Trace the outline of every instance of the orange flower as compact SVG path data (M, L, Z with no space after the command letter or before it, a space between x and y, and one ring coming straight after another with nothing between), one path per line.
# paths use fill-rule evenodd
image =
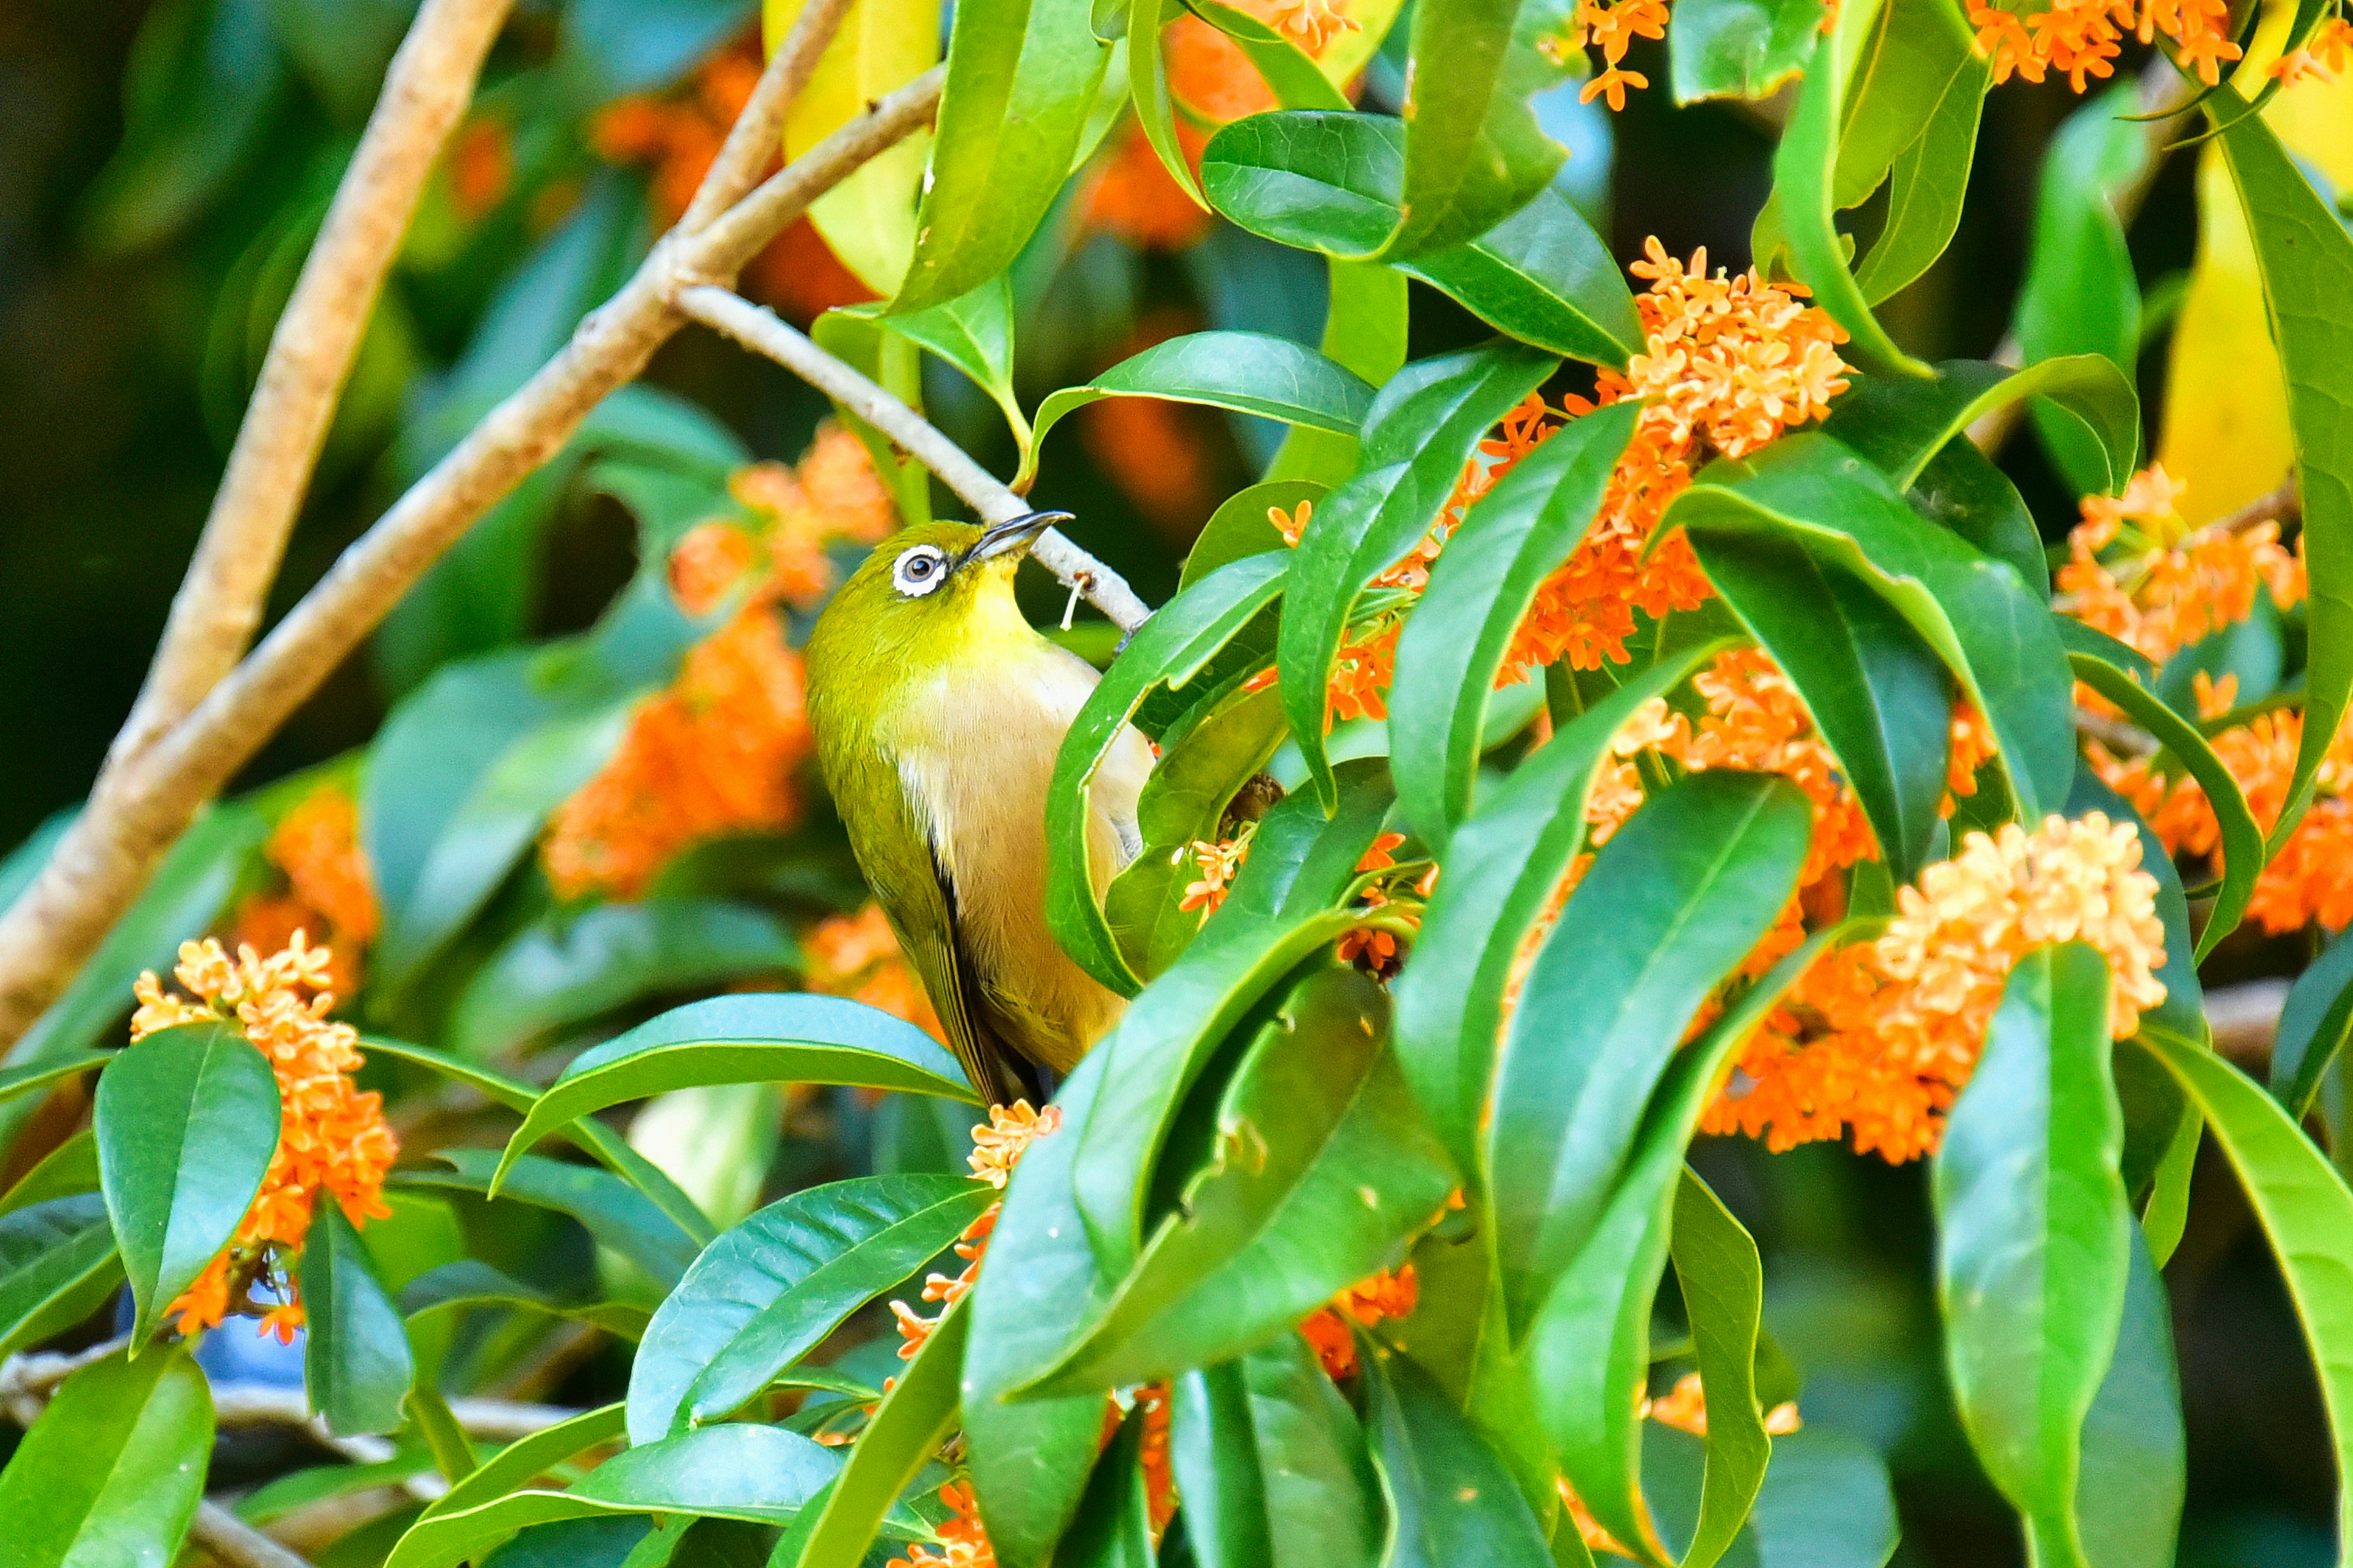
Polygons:
M1409 1262L1395 1270L1383 1270L1341 1291L1331 1302L1302 1321L1299 1328L1315 1352L1326 1373L1335 1380L1355 1375L1357 1362L1351 1323L1368 1328L1387 1319L1404 1317L1413 1312L1418 1298L1418 1280Z
M974 1496L968 1484L957 1480L942 1487L939 1497L950 1510L950 1517L938 1529L942 1545L937 1552L923 1545L911 1546L906 1555L895 1562L903 1568L996 1568L997 1560L979 1519Z
M327 988L346 997L357 989L362 976L361 952L377 932L380 917L370 870L360 839L357 805L347 786L329 783L311 792L280 821L264 846L264 858L287 878L288 889L283 894L254 893L240 902L235 920L235 941L262 952L287 947L297 932L321 931L334 956Z
M281 1303L263 1315L262 1328L288 1343L303 1320L295 1269L319 1194L330 1194L354 1225L390 1214L380 1194L385 1173L398 1153L397 1141L382 1116L380 1095L357 1091L353 1078L362 1064L353 1028L325 1021L335 997L326 987L333 955L296 933L288 947L266 959L248 946L232 961L216 941L183 942L174 975L187 997L168 994L152 971L138 980L131 1037L135 1042L159 1030L206 1019L233 1022L269 1061L280 1092L281 1118L279 1142L258 1193L227 1247L170 1309L183 1334L216 1325L233 1312L258 1312L248 1295L257 1285L271 1290Z
M1221 905L1248 854L1256 828L1255 822L1242 824L1232 840L1194 842L1190 850L1202 876L1188 885L1179 905L1180 910L1201 910L1203 921Z
M828 917L805 934L802 944L809 965L803 980L810 990L849 998L897 1016L944 1042L944 1034L928 998L905 960L895 932L878 904L871 901L854 915Z
M1341 32L1362 31L1361 24L1335 6L1330 0L1282 0L1271 6L1268 18L1277 30L1312 56L1321 55L1332 38Z
M450 155L450 191L453 204L467 221L475 221L495 207L512 186L513 161L511 134L502 121L482 117L469 120L455 138Z
M2154 464L2135 477L2121 498L2088 497L2082 503L2083 521L2070 533L2070 559L2055 574L2061 611L2124 642L2156 662L2252 614L2259 589L2268 587L2281 608L2294 605L2306 591L2303 560L2278 543L2278 524L2267 521L2239 531L2215 525L2189 532L2177 509L2182 487Z
M2241 58L2241 49L2230 40L2228 0L2054 0L2049 9L2021 14L1982 4L1970 5L1968 18L1978 30L1977 50L1991 59L1993 81L2000 84L2014 73L2037 84L2053 68L2067 75L2075 92L2085 91L2090 79L2108 78L2127 30L2147 45L2161 32L2179 45L2179 61L2210 86L2219 83L2219 62Z
M2269 74L2280 79L2284 85L2293 86L2308 76L2333 82L2353 59L2353 26L2341 16L2332 16L2318 25L2304 47L2287 53L2269 68Z
M1642 1401L1641 1413L1646 1418L1703 1438L1708 1435L1707 1411L1703 1379L1698 1372L1685 1373L1667 1394ZM1799 1430L1802 1425L1795 1402L1783 1402L1764 1413L1764 1426L1768 1435L1782 1436Z
M1114 235L1142 250L1175 252L1195 244L1207 234L1212 218L1172 178L1140 125L1131 125L1088 188L1084 201L1085 225ZM1185 139L1190 128L1179 125L1180 139Z

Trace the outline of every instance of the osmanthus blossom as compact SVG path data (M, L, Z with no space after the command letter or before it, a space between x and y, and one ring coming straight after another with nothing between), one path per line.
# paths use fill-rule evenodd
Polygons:
M2353 26L2341 16L2332 16L2320 23L2303 47L2288 52L2268 68L2268 73L2289 87L2312 77L2324 81L2335 81L2353 62Z
M327 782L308 794L279 821L263 846L263 857L286 880L284 891L257 891L241 900L233 921L235 943L271 953L288 947L298 932L319 934L322 949L332 953L327 988L346 997L358 991L363 976L362 953L377 933L381 921L372 871L360 838L357 804L348 785Z
M1968 19L1978 29L1977 52L1990 59L1994 83L2005 82L2013 73L2039 84L2050 70L2065 74L2074 92L2086 91L2090 79L2110 77L2124 39L2130 35L2146 46L2161 35L2177 45L2177 61L2211 87L2220 82L2220 62L2240 59L2242 50L2230 38L2230 7L2226 0L2054 0L2046 9L2013 10L1980 4L1970 4Z
M281 1097L280 1140L258 1193L224 1250L168 1309L184 1335L217 1325L231 1314L259 1312L261 1329L290 1343L304 1317L295 1270L318 1199L328 1196L354 1226L391 1214L381 1195L385 1176L398 1153L398 1142L383 1115L379 1094L357 1090L353 1077L363 1063L353 1026L327 1020L336 999L327 984L333 956L296 931L286 949L264 958L248 945L233 960L216 941L185 942L174 975L185 995L169 993L152 971L138 979L132 1041L179 1026L211 1021L233 1023L269 1062ZM279 1304L264 1310L250 1296L258 1287L275 1296Z

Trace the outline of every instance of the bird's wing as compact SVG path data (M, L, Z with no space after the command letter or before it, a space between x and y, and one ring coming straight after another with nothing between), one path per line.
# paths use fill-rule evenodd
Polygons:
M957 939L954 884L934 855L927 829L907 799L895 772L885 767L860 796L881 818L870 824L851 821L854 851L874 888L892 889L893 897L881 901L949 1038L947 1042L979 1093L990 1103L1009 1103L1016 1093L1006 1067L1008 1052L986 1024L972 967Z

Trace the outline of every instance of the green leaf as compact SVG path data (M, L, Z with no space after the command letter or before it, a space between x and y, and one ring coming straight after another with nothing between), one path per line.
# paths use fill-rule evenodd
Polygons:
M100 1081L93 1117L105 1198L136 1306L132 1345L142 1346L161 1324L166 1307L198 1278L232 1236L259 1189L277 1146L280 1130L280 1090L269 1062L232 1025L206 1023L158 1031L127 1048Z
M959 1379L971 1315L961 1300L945 1310L921 1349L880 1403L795 1555L779 1561L776 1568L820 1568L856 1562L872 1542L893 1504L953 1433L959 1406Z
M1421 838L1441 855L1455 826L1469 811L1480 743L1492 695L1514 633L1546 578L1573 553L1599 509L1610 475L1632 432L1639 407L1615 405L1574 421L1529 453L1470 509L1430 573L1430 584L1398 640L1396 677L1389 702L1392 731L1417 739L1395 757L1400 807Z
M1777 776L1699 772L1643 805L1602 847L1530 966L1501 1048L1483 1155L1514 1337L1523 1336L1567 1268L1588 1246L1642 1132L1644 1112L1678 1054L1677 1045L1704 1000L1767 931L1794 892L1810 834L1811 814L1801 793Z
M1045 898L1049 924L1057 939L1081 967L1107 987L1131 997L1141 988L1096 900L1097 878L1108 876L1091 863L1087 785L1131 719L1156 688L1183 689L1282 591L1290 554L1286 552L1246 555L1203 577L1154 614L1122 649L1064 734L1046 803L1049 860Z
M2130 1215L2119 1167L2124 1125L2110 1070L2108 960L2084 943L2030 952L2012 970L1978 1066L1952 1110L1932 1176L1938 1217L1938 1278L1955 1394L1964 1425L1989 1477L2023 1515L2037 1562L2060 1565L2085 1562L2075 1511L2083 1425L2116 1346L2129 1268Z
M701 1245L715 1234L711 1223L674 1182L638 1153L617 1132L595 1119L584 1119L555 1130L554 1135L571 1142L638 1190L679 1228ZM495 1103L520 1113L527 1112L541 1092L534 1086L432 1049L381 1036L364 1036L361 1043L366 1053L411 1063L470 1088Z
M2303 520L2303 550L2309 570L2309 644L2303 740L2284 806L2272 831L2273 852L2286 841L2311 802L2320 763L2353 695L2353 404L2343 393L2343 368L2353 357L2353 236L2321 200L2260 117L2241 113L2220 137L2222 153L2245 208L2263 279L2266 309L2285 377Z
M468 1510L512 1492L584 1452L623 1436L624 1407L617 1403L592 1409L518 1439L488 1458L426 1508L425 1518Z
M280 1476L237 1500L234 1511L244 1522L260 1527L315 1504L387 1486L396 1486L432 1470L431 1458L421 1450L406 1450L379 1461L323 1463Z
M1328 358L1377 387L1403 366L1408 350L1409 296L1406 274L1387 265L1335 258L1327 259L1327 304L1320 351ZM1357 468L1361 445L1355 436L1296 426L1288 431L1267 469L1268 479L1313 479L1329 486L1345 480ZM1295 54L1297 47L1285 41L1282 47ZM1308 68L1319 83L1324 79L1310 65Z
M1373 1356L1363 1362L1377 1458L1395 1513L1394 1568L1449 1568L1473 1562L1499 1568L1551 1568L1553 1558L1547 1536L1500 1459L1430 1377L1408 1356Z
M1185 0L1186 8L1234 40L1284 109L1348 110L1350 100L1300 47L1256 16L1213 0Z
M518 1048L543 1034L590 1020L645 997L715 988L743 977L801 969L802 952L784 921L766 910L721 900L659 898L550 913L517 932L468 983L447 1027L449 1045L459 1055L485 1061Z
M1345 769L1339 814L1328 822L1314 796L1287 798L1261 820L1249 858L1220 907L1176 963L1132 1003L1115 1027L1091 1051L1110 1062L1109 1081L1083 1121L1074 1117L1079 1204L1093 1249L1106 1277L1124 1275L1142 1247L1155 1170L1187 1093L1231 1029L1301 962L1338 937L1356 918L1342 904L1388 805L1386 780L1377 763L1365 762Z
M2200 961L2238 925L2253 895L2255 884L2264 863L2264 837L2235 777L2212 750L2200 731L2116 666L2086 655L2073 654L2069 659L2077 678L2123 710L2128 718L2156 737L2170 759L2188 771L2202 789L2220 823L2224 875L2193 956Z
M578 1221L598 1243L619 1254L666 1288L676 1283L702 1244L635 1187L607 1171L528 1155L504 1164L488 1150L451 1148L437 1151L434 1156L454 1169L402 1170L393 1179L400 1185L490 1194L493 1171L501 1173L498 1196L565 1214Z
M1330 486L1312 479L1278 479L1247 487L1221 502L1195 540L1187 555L1178 584L1181 593L1218 569L1247 555L1282 551L1289 547L1269 518L1269 510L1278 509L1291 515L1302 500L1319 504Z
M58 1083L109 1063L118 1053L111 1050L79 1049L59 1058L0 1070L0 1102L43 1092Z
M944 1251L979 1215L994 1194L972 1181L946 1175L900 1174L865 1177L807 1188L764 1208L712 1242L656 1312L631 1370L628 1405L633 1442L652 1442L684 1426L722 1420L742 1407L860 1307L902 1282Z
M880 318L881 325L929 350L967 377L997 405L1020 446L1029 445L1030 430L1012 385L1014 350L1014 303L1009 281L1000 274L959 296L924 309ZM852 314L880 310L879 306L860 306L844 313ZM926 265L919 248L917 269Z
M1672 506L1662 528L1683 524L1694 534L1720 530L1783 532L1822 560L1847 570L1887 600L1946 663L1994 731L2002 763L2024 816L2035 820L2063 800L2076 769L2071 678L2048 607L2031 597L2017 574L1918 517L1875 469L1827 436L1807 434L1777 442L1746 465L1720 464L1704 471Z
M1835 929L1816 934L1741 996L1698 1042L1676 1052L1666 1079L1641 1124L1633 1156L1591 1236L1546 1301L1527 1342L1525 1376L1536 1397L1541 1426L1556 1447L1565 1476L1599 1523L1654 1563L1640 1510L1641 1431L1630 1393L1643 1383L1650 1364L1649 1327L1652 1305L1668 1257L1675 1182L1703 1108L1720 1091L1736 1052L1822 950L1852 932Z
M385 1568L447 1568L474 1559L515 1531L532 1524L602 1515L684 1514L773 1525L787 1524L835 1476L842 1464L837 1452L796 1433L773 1426L733 1423L689 1433L618 1453L565 1491L527 1488L464 1507L442 1507L426 1513L400 1538ZM902 1540L917 1532L910 1515L898 1529Z
M1951 529L1984 554L2012 565L2031 592L2042 597L2050 592L2050 571L2037 523L2013 482L1966 437L1950 440L1929 459L1908 495L1915 508L1933 520Z
M47 1155L0 1196L0 1216L56 1198L95 1193L100 1190L100 1178L94 1135L85 1127Z
M2060 355L2099 354L2128 380L2134 375L2138 353L2141 300L2119 204L2144 181L2155 144L2137 117L2141 106L2137 87L2122 83L2075 110L2051 142L2042 173L2027 270L2012 329L2028 365ZM2125 478L2110 466L2104 484L2101 460L2080 428L2040 402L2029 409L2057 468L2075 490L2114 492Z
M1846 110L1834 198L1841 208L1856 205L1887 180L1892 181L1886 215L1877 239L1854 273L1856 285L1867 301L1879 304L1920 277L1942 255L1959 225L1990 68L1974 49L1974 35L1959 8L1933 0L1886 0Z
M1377 1482L1356 1415L1323 1370L1304 1340L1293 1331L1236 1361L1187 1373L1171 1383L1170 1459L1172 1475L1184 1509L1188 1541L1201 1568L1375 1568L1381 1561L1385 1527Z
M1931 460L1986 413L2021 398L2035 397L2039 406L2073 419L2102 455L2105 478L2088 488L2109 493L2121 489L2137 464L2141 413L2130 377L2096 353L2050 357L2018 371L1987 362L1962 360L1940 362L1934 382L1862 376L1838 399L1820 434L1835 438L1875 465L1902 489L1918 483Z
M1756 1542L1760 1568L1881 1568L1894 1555L1898 1541L1896 1510L1885 1468L1877 1456L1853 1438L1833 1431L1810 1427L1775 1441L1773 1459L1747 1525Z
M1384 116L1332 111L1287 111L1254 115L1224 127L1210 141L1201 161L1204 187L1217 211L1262 238L1337 258L1361 258L1377 252L1398 222L1409 137L1402 122ZM1540 349L1614 367L1640 350L1643 336L1630 292L1606 246L1565 196L1546 186L1494 226L1454 244L1394 262L1398 269L1437 288L1501 331Z
M2121 1324L2115 1353L2084 1420L2076 1510L2086 1558L2096 1568L2170 1568L2175 1561L2185 1489L2185 1437L2168 1294L2147 1247L2136 1227Z
M2353 1031L2353 942L2338 938L2331 942L2294 981L2283 1007L2272 1047L2270 1089L2291 1117L2300 1121L2309 1111L2322 1082Z
M812 323L809 334L818 346L837 356L920 414L923 406L921 345L913 338L895 333L882 318L860 310L839 308L828 310ZM831 400L836 418L857 436L888 489L903 526L913 526L932 521L930 473L920 461L839 399Z
M1399 1061L1417 1100L1457 1166L1483 1191L1478 1130L1489 1100L1503 1026L1504 992L1523 942L1586 837L1585 812L1594 773L1616 731L1641 704L1673 689L1729 643L1717 640L1664 658L1568 723L1504 778L1455 832L1424 920L1423 931L1395 984Z
M391 1301L356 1231L335 1201L318 1203L301 1257L301 1290L306 1313L304 1370L311 1405L335 1436L396 1431L405 1422L401 1405L417 1370L401 1313Z
M1817 559L1794 541L1757 533L1722 533L1702 530L1690 535L1691 546L1708 578L1793 683L1865 811L1890 873L1897 884L1909 883L1934 855L1946 789L1951 709L1951 686L1941 661L1888 602L1846 570Z
M1525 23L1542 30L1552 13L1528 0L1433 0L1414 7L1403 116L1410 127L1405 150L1400 222L1383 247L1384 257L1413 257L1458 244L1491 228L1546 189L1567 153L1542 132L1527 100L1530 91L1556 79L1555 68L1514 36Z
M38 1343L90 1316L111 1296L121 1277L113 1234L102 1197L86 1193L24 1205L0 1216L0 1357Z
M1168 82L1164 47L1164 28L1184 13L1183 0L1131 0L1126 35L1131 94L1138 123L1175 185L1198 205L1205 205L1190 162L1176 133L1176 105Z
M1350 968L1313 969L1250 1039L1218 1105L1205 1163L1192 1173L1100 1319L1034 1389L1052 1395L1129 1386L1245 1352L1398 1256L1404 1238L1440 1211L1457 1179L1412 1105L1388 1044L1388 998L1379 986Z
M184 1348L133 1360L111 1355L80 1369L65 1381L0 1474L0 1517L9 1521L9 1563L29 1568L68 1568L68 1564L167 1564L176 1557L202 1497L215 1429L209 1386Z
M988 285L1002 290L1002 276L1045 217L1069 173L1110 55L1089 27L1091 0L966 0L955 7L927 179L916 217L913 256L891 310L902 315L957 300Z
M1374 391L1364 380L1311 348L1258 332L1204 331L1167 340L1109 368L1086 384L1055 391L1039 406L1035 422L1035 440L1013 484L1022 489L1036 474L1039 456L1049 429L1067 413L1108 396L1139 396L1211 406L1352 436L1362 423Z
M633 1341L642 1338L649 1315L643 1308L610 1301L567 1302L518 1281L480 1259L463 1258L430 1269L410 1281L400 1290L399 1311L409 1317L480 1308L522 1310L583 1321Z
M714 997L676 1008L581 1054L535 1102L501 1155L489 1194L496 1196L507 1168L555 1129L616 1104L685 1087L755 1082L839 1084L975 1099L953 1057L922 1030L878 1009L844 999L807 994L762 993Z
M1064 1118L1061 1129L1033 1141L1012 1173L968 1309L972 1322L964 1366L962 1405L969 1473L991 1545L1006 1568L1044 1568L1079 1510L1089 1470L1101 1445L1105 1403L1099 1394L1009 1404L1004 1396L1051 1366L1070 1342L1103 1308L1109 1283L1100 1279L1073 1186L1078 1126L1083 1124L1104 1082L1110 1054L1100 1046L1084 1056L1054 1099Z
M1851 335L1848 356L1883 373L1926 377L1930 367L1903 353L1878 322L1847 264L1844 243L1835 225L1842 109L1856 78L1860 59L1879 19L1880 4L1864 3L1842 5L1831 31L1819 39L1799 91L1797 106L1774 157L1774 193L1768 212L1778 214L1790 271L1810 287L1820 307ZM1771 265L1777 246L1758 243L1759 260Z
M2188 905L2178 873L2164 845L2133 806L2104 784L2089 767L2078 771L2061 814L2075 821L2096 810L2114 822L2133 823L2142 844L2141 867L2158 883L2156 909L2165 933L2165 956L2155 975L2167 991L2164 999L2142 1015L2143 1026L2161 1028L2185 1038L2206 1039L2202 991L2193 961Z
M1148 1491L1141 1463L1145 1415L1141 1408L1131 1410L1101 1458L1094 1465L1068 1536L1054 1549L1053 1568L1153 1568L1154 1562Z
M1669 40L1672 89L1679 106L1715 97L1755 100L1768 96L1804 68L1813 51L1822 18L1820 8L1807 0L1684 0L1673 16Z
M1689 1545L1679 1559L1680 1568L1710 1568L1731 1547L1767 1474L1772 1446L1759 1414L1755 1373L1763 1298L1762 1268L1754 1240L1706 1184L1686 1170L1674 1201L1670 1253L1693 1335L1708 1411L1705 1468L1697 1521Z

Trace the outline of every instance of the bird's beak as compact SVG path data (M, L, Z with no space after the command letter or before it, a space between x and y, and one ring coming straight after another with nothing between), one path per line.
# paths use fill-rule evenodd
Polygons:
M1035 511L997 523L988 528L964 557L964 563L984 562L1001 556L1025 552L1041 533L1057 523L1072 521L1073 514L1063 511Z

